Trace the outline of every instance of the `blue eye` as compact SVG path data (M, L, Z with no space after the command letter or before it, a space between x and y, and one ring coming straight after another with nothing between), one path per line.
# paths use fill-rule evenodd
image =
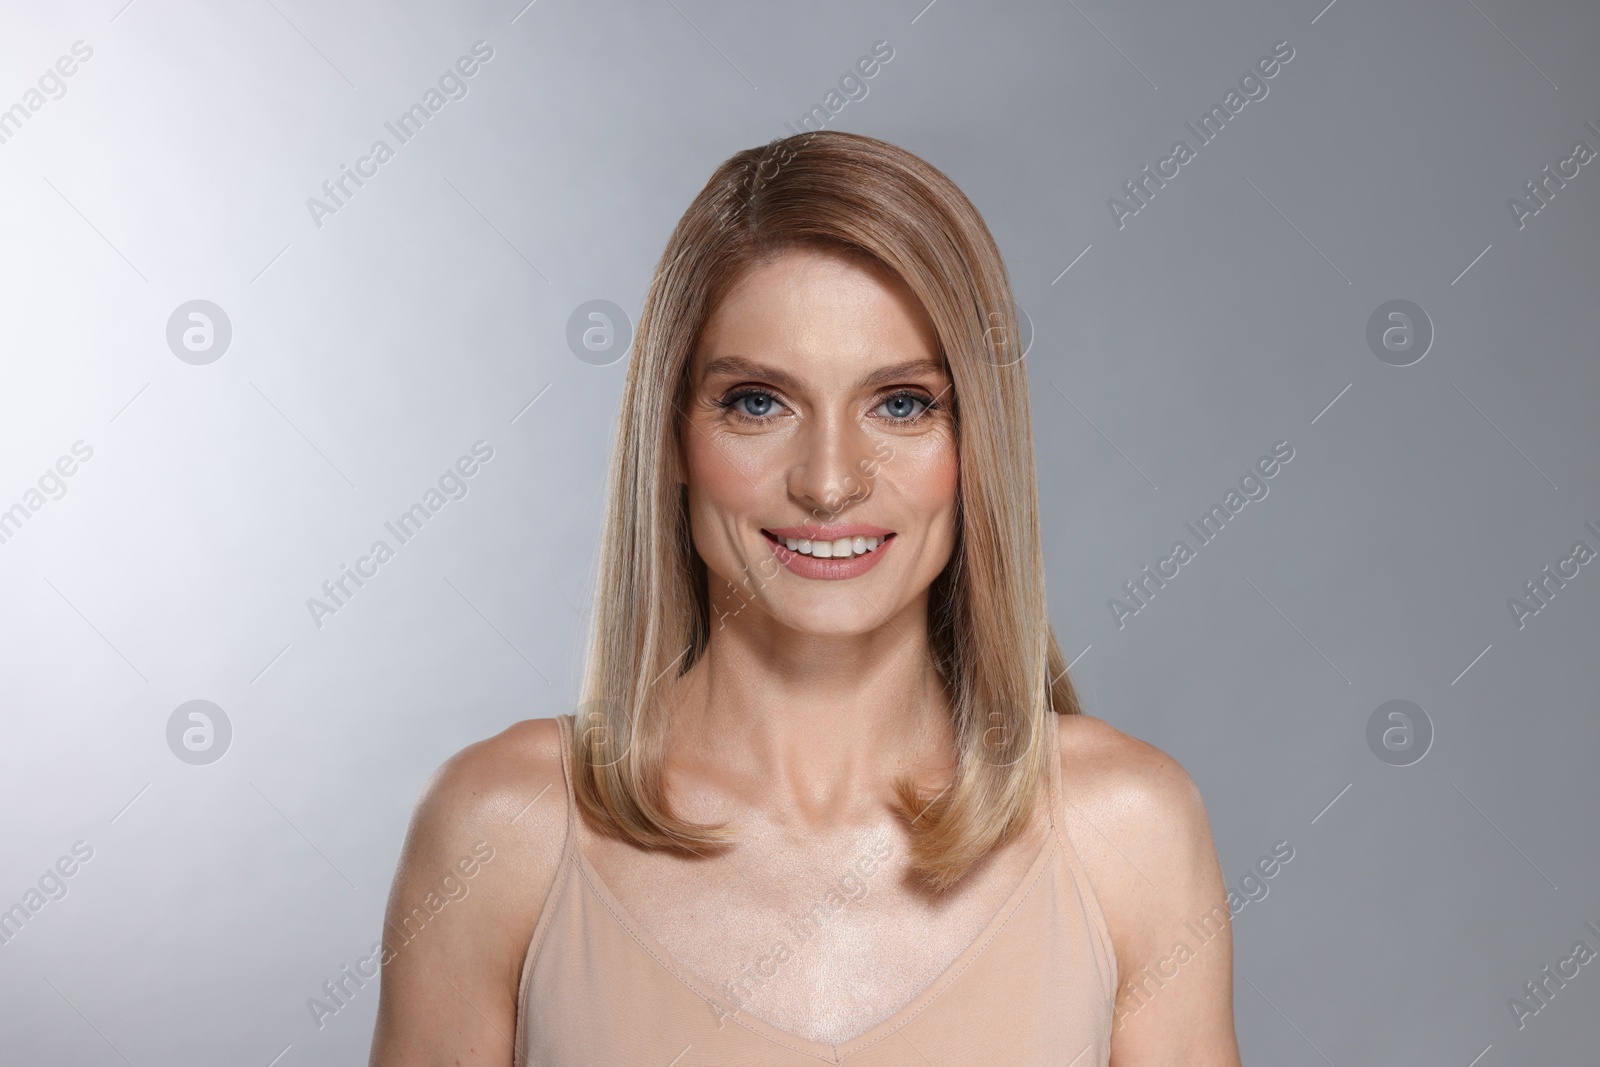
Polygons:
M749 393L735 399L734 404L743 414L758 418L770 414L775 400L770 395L762 393Z
M877 411L896 421L913 421L928 410L937 406L933 401L910 393L900 393L889 397L878 406Z
M780 402L772 394L762 390L750 388L732 394L717 402L720 407L731 410L737 416L748 419L764 421L773 413Z

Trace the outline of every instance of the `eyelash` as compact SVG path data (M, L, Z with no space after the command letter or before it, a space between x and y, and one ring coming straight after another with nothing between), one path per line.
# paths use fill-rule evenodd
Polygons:
M915 401L922 405L922 410L915 415L907 418L888 418L889 422L899 425L912 425L919 422L931 412L941 409L942 405L935 399L921 392L902 389L883 397L873 409L893 400L903 398ZM729 411L737 417L753 423L766 422L771 416L754 416L740 410L734 405L751 396L768 396L776 405L782 402L769 390L752 387L745 387L734 391L716 402L719 408Z

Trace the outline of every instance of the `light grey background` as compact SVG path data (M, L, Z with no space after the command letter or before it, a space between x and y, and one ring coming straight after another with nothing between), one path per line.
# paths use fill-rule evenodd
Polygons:
M1247 1064L1578 1064L1600 1056L1600 962L1589 965L1519 1030L1506 1001L1600 925L1596 701L1600 563L1588 564L1520 628L1506 602L1600 526L1596 269L1600 161L1590 162L1519 229L1507 201L1582 140L1600 149L1600 10L1591 4L1496 0L1003 4L953 0L780 6L706 2L406 4L141 0L41 5L11 0L0 28L0 108L13 106L80 39L94 52L0 147L0 509L12 507L80 439L94 455L0 547L1 909L15 904L80 839L94 855L0 952L0 1044L9 1063L364 1063L378 992L371 984L319 1030L305 1001L373 943L408 813L427 774L452 752L517 720L572 709L607 458L625 361L597 368L568 349L568 316L594 298L636 311L670 228L720 160L785 133L880 39L895 55L828 124L900 143L947 172L984 212L1035 331L1030 367L1053 616L1089 711L1177 756L1202 787L1230 883L1282 840L1296 855L1235 919L1237 1022ZM495 457L335 615L315 626L306 603L480 439ZM1280 440L1295 450L1269 487L1120 629L1107 605ZM334 215L315 226L307 202L480 39L494 57ZM1392 298L1420 304L1436 333L1422 361L1396 368L1367 347L1367 318ZM1391 767L1367 748L1368 717L1395 698L1424 708L1436 735L1422 762ZM224 708L234 735L221 761L193 767L167 748L168 717L196 698ZM179 361L165 342L168 316L194 298L225 309L232 345L208 366ZM1278 41L1295 55L1210 145L1185 131ZM1106 202L1182 137L1197 156L1119 229Z

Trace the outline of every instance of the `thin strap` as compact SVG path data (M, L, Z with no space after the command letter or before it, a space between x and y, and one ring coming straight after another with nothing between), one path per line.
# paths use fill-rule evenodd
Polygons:
M1062 847L1061 852L1067 864L1100 949L1098 954L1103 992L1109 1004L1114 1002L1119 980L1119 965L1109 927L1086 867L1074 843L1066 818L1059 742L1060 716L1053 711L1049 711L1050 726L1047 732L1050 742L1050 812L1051 824Z
M567 817L565 850L575 847L574 837L576 804L574 778L571 767L572 729L574 716L570 714L563 714L556 717L560 741L560 756L564 787L566 792L566 813Z
M1048 724L1046 731L1048 774L1049 815L1052 827L1061 828L1061 815L1063 808L1063 790L1060 753L1059 726L1059 714L1048 708L1045 714Z
M533 1022L528 1013L530 991L534 965L556 910L569 882L569 874L577 859L575 800L570 764L570 715L557 715L556 719L559 751L566 801L566 826L562 849L552 883L541 906L528 946L525 950L518 984L514 1052L516 1067L526 1065L527 1031Z

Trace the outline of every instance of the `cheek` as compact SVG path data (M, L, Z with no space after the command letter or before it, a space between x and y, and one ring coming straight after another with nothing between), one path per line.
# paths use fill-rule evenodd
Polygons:
M893 441L894 456L880 462L880 479L892 487L897 495L930 520L947 520L953 526L959 483L959 461L956 443L950 435L942 433L919 438Z
M734 508L746 505L758 498L767 480L767 463L761 448L752 448L750 439L692 428L682 443L691 501L697 499L714 508Z
M715 571L739 567L729 554L737 552L735 531L740 516L748 514L764 499L764 465L748 446L748 441L719 439L692 428L682 444L689 490L688 497L692 539L703 559Z

